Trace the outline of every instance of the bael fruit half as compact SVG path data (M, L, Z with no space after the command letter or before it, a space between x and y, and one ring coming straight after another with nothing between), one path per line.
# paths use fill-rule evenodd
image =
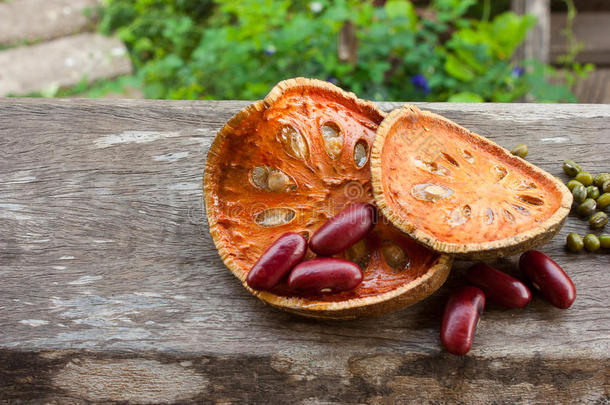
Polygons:
M422 246L395 228L383 218L366 238L334 257L351 259L364 270L364 281L355 289L339 293L314 296L300 296L290 291L285 280L269 292L253 290L245 282L248 273L261 254L281 235L287 232L299 232L308 237L334 215L353 202L374 202L370 180L369 153L378 125L385 115L372 103L364 101L326 82L299 78L284 81L275 86L264 100L256 102L235 115L218 133L209 151L204 175L204 196L211 235L224 263L251 293L271 305L302 315L317 318L346 319L389 312L421 300L439 288L448 275L453 259ZM315 256L309 251L306 260Z
M468 259L482 259L509 255L530 249L548 241L558 232L570 210L572 197L568 189L552 175L518 157L484 137L478 135L439 115L424 111L414 106L406 105L387 116L378 129L371 156L373 190L378 207L393 224L423 244L437 251Z

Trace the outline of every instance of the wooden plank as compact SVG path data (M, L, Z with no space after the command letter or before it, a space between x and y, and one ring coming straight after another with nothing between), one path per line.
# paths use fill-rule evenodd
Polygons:
M586 79L578 79L574 88L573 91L580 102L587 103L601 103L610 104L610 68L595 68L597 69L590 73Z
M112 38L97 34L86 33L67 37L36 45L26 46L0 51L0 65L2 69L0 73L0 97L11 94L16 95L23 95L33 92L42 91L51 87L66 87L75 85L85 78L90 82L98 79L111 78L132 72L131 62L129 58L124 44L116 38Z
M603 65L610 65L610 12L583 12L577 14L574 20L573 32L577 40L582 42L584 47L581 52L577 55L576 60L582 62L588 62ZM559 56L567 52L567 48L565 38L561 33L566 25L566 18L565 14L551 14L551 60L555 60Z
M383 353L383 341L369 341L370 349L349 355L322 341L319 345L326 347L321 351L309 352L296 348L292 351L264 357L248 353L224 355L168 353L96 353L73 351L46 351L38 353L8 351L0 352L0 381L3 385L0 399L38 404L56 403L61 404L114 403L279 404L293 403L302 404L488 404L606 404L608 399L608 376L604 359L548 359L533 353L529 358L512 358L508 356L492 360L472 356L460 358L441 353L428 356L395 351Z
M608 254L567 254L564 249L565 236L571 231L588 232L586 224L571 215L559 235L542 249L561 263L577 285L578 297L571 310L559 311L537 298L524 310L504 310L490 304L484 315L471 354L458 358L445 353L438 341L441 310L450 290L463 282L462 273L469 263L457 263L445 287L422 303L382 318L344 322L316 321L298 318L268 307L250 295L223 266L214 249L202 211L201 179L206 152L217 129L247 102L230 101L160 101L0 99L0 373L0 400L38 403L100 401L160 402L335 403L453 403L458 402L533 403L603 403L610 400L608 309ZM508 147L527 142L530 150L529 160L563 179L560 161L570 157L592 171L610 171L607 156L610 149L610 105L457 104L421 103L420 107L440 113ZM500 268L516 275L516 256L493 263ZM398 103L380 103L386 111Z
M93 22L85 14L89 9L92 13L95 7L102 2L98 0L13 0L11 1L0 2L0 25L0 45L18 44L27 41L36 41L53 39L79 32L87 28Z
M526 14L530 14L537 18L536 24L529 32L524 42L515 52L514 56L516 60L532 59L536 59L543 62L548 62L549 58L550 42L550 0L511 0L511 10L520 15Z

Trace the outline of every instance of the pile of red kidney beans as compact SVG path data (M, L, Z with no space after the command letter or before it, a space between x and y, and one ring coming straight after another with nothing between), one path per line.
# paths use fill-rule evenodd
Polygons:
M363 274L359 266L351 261L329 257L345 250L366 236L374 227L377 220L377 210L372 204L354 203L329 220L313 234L309 243L302 234L291 232L281 235L261 256L249 272L246 281L249 287L259 290L271 290L286 277L289 289L299 295L310 296L326 293L335 293L352 289L362 282ZM530 289L521 281L484 263L479 263L467 270L466 277L470 284L453 292L446 305L441 326L441 341L449 352L456 355L464 355L471 349L476 326L485 306L486 299L508 308L523 308L533 299ZM548 302L561 309L568 309L575 300L576 290L570 278L557 263L541 252L533 250L522 254L519 261L520 270ZM303 262L308 247L320 257Z
M523 308L532 300L532 294L529 288L521 281L484 263L478 263L467 270L466 277L470 285L461 288L452 293L445 307L441 329L441 340L446 349L451 353L457 355L464 355L471 349L476 326L485 306L486 299L506 308ZM532 250L522 254L519 261L519 267L522 273L549 303L562 309L570 308L576 297L576 291L572 281L559 265L542 252Z
M335 293L352 289L362 283L363 273L359 266L348 260L329 257L345 250L366 236L374 227L377 221L377 211L373 205L364 203L353 203L329 220L310 237L309 248L320 257L303 262L309 244L302 234L292 232L283 234L265 251L249 272L246 280L249 287L259 290L270 290L288 275L287 283L290 290L304 296L326 293Z

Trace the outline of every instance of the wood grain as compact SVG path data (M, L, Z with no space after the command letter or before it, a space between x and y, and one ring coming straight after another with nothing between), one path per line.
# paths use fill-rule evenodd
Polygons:
M610 400L608 374L610 343L608 254L566 254L564 239L569 231L589 232L585 223L571 215L559 235L542 249L561 263L577 285L578 297L572 309L561 312L537 298L524 310L504 310L489 304L478 329L474 348L468 356L459 358L446 354L439 345L438 328L443 304L450 289L463 283L462 271L470 263L458 262L445 287L424 302L383 318L343 322L321 322L298 318L263 305L249 294L221 263L211 241L202 209L201 181L206 152L216 131L247 102L223 101L155 101L0 99L0 386L0 399L7 402L58 403L108 402L331 403L606 403ZM458 104L423 104L419 107L437 112L507 147L526 142L530 150L529 161L562 178L561 161L570 157L592 171L610 171L610 105ZM516 256L496 261L498 267L516 275ZM380 103L384 111L397 107L398 103Z
M550 0L511 0L511 10L520 15L529 14L536 18L536 24L528 33L524 43L515 50L514 58L519 61L527 59L535 59L545 63L549 61L551 37L550 33L551 29L551 25Z
M607 38L610 37L610 12L606 11L588 12L582 12L578 11L573 23L573 31L576 39L582 46L582 48L575 58L579 62L595 63L599 66L606 66L610 65L610 44ZM550 50L551 54L551 60L556 60L556 58L564 54L569 50L565 36L562 32L566 27L567 19L565 14L552 14L550 28L551 46Z

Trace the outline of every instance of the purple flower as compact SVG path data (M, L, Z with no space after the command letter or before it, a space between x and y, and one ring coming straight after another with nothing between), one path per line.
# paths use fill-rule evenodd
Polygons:
M270 56L274 55L276 53L276 49L275 46L271 45L270 45L266 47L264 51L265 55Z
M510 73L512 77L517 78L521 77L524 73L524 68L520 66L515 66L511 71Z
M426 77L422 74L417 74L411 78L411 83L417 88L423 91L424 95L430 93L430 88L427 81Z

